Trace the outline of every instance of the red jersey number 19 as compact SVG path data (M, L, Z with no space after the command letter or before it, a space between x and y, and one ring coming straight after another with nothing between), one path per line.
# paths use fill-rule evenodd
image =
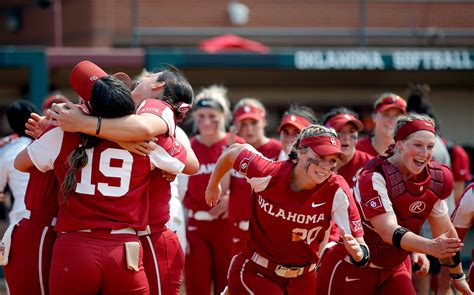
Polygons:
M102 174L107 177L118 178L120 179L120 186L111 186L107 183L97 182L97 190L104 196L115 197L120 197L125 195L129 190L130 180L133 161L133 156L127 151L119 149L107 148L100 154L99 165L99 169ZM93 152L94 148L86 150L88 161L85 167L81 168L81 179L79 183L78 182L75 190L77 193L91 195L95 194L96 185L92 183L92 172ZM111 167L111 161L114 159L122 161L122 167Z

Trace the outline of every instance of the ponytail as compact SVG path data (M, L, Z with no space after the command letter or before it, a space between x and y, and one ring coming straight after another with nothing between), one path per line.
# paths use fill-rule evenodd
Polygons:
M71 166L67 173L61 186L61 192L64 202L67 202L71 193L75 190L77 183L76 174L77 170L85 167L88 162L87 154L86 153L86 149L89 149L97 145L100 139L92 136L81 134L83 144L79 145L68 157L68 164Z

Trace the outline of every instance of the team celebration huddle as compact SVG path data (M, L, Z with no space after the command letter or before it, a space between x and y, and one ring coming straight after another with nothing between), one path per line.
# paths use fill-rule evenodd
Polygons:
M393 93L384 93L374 101L372 134L365 137L358 135L366 128L355 112L345 107L335 107L318 120L312 108L295 104L288 107L277 128L280 138L276 140L265 135L267 113L263 104L255 98L242 98L231 108L225 87L212 84L196 93L180 71L170 65L156 72L145 72L134 80L124 73L109 74L92 62L82 61L70 72L69 83L81 101L76 104L63 97L46 105L42 115L25 106L26 121L19 125L11 142L31 137L12 159L13 167L26 175L24 199L15 198L18 218L12 218L2 240L4 273L10 294L232 294L429 294L431 288L437 294L471 294L474 289L474 268L465 274L461 262L463 240L474 221L474 185L464 186L472 179L459 171L467 161L443 161L448 142L442 136L423 87L414 85L407 100ZM191 139L177 124L186 120L193 123ZM20 104L13 108L18 114L24 106Z

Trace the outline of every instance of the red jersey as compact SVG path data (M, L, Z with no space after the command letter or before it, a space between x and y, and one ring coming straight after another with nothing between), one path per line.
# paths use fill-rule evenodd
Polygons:
M325 181L312 189L296 192L290 188L291 176L295 163L291 161L274 162L248 150L243 150L234 161L234 169L246 177L254 192L252 198L252 217L250 221L250 239L246 246L251 250L258 253L279 264L297 266L317 263L319 259L318 253L328 241L330 222L333 218L337 224L355 237L363 237L363 232L360 217L348 185L340 176L333 174Z
M448 143L448 148L451 158L451 168L453 175L455 181L463 181L468 182L471 180L470 165L470 161L469 156L465 150L459 145L455 144L450 147Z
M471 183L464 191L461 196L460 201L456 209L453 213L452 217L453 225L458 228L470 229L474 223L474 183ZM474 248L472 248L472 258L474 261Z
M233 221L233 222L249 220L251 213L251 201L252 189L245 179L242 175L232 170L231 172L232 176L230 189L232 194L232 196L229 201L229 220ZM280 141L272 138L269 142L256 149L265 157L271 160L277 160L282 149L282 145Z
M367 164L359 177L355 190L355 195L362 213L365 234L364 239L369 247L371 255L371 261L376 265L382 267L395 267L403 263L409 253L384 242L369 222L372 217L385 213L392 212L396 215L398 224L409 229L413 232L418 234L423 224L429 216L439 217L449 213L445 200L451 194L453 187L453 179L449 168L434 162L429 163L422 173L413 178L405 179L396 167L386 160L381 158L374 158Z
M356 149L354 156L348 163L341 167L337 170L337 174L342 176L346 181L348 183L350 188L352 188L355 186L358 175L367 162L368 162L374 157L369 154L365 152Z
M56 216L58 212L58 190L59 184L53 171L40 172L35 166L29 169L30 176L25 195L25 201L26 209L32 211L38 211L52 216Z
M176 124L174 112L170 105L158 99L151 98L143 101L137 109L135 114L139 115L144 113L148 113L156 115L164 120L168 127L168 131L167 135L173 136L175 134Z
M76 172L77 185L66 203L59 194L60 205L56 230L64 232L98 228L111 229L120 229L130 227L140 230L144 229L148 220L148 186L150 178L151 165L156 165L153 160L154 150L150 156L139 156L122 149L115 143L104 140L101 140L94 148L86 150L88 161L86 166ZM79 146L82 142L80 135L75 133L65 133L59 128L54 128L28 146L28 153L35 166L41 171L48 171L54 169L58 182L62 183L69 168L67 160L71 152Z
M185 207L194 211L209 211L210 207L205 203L205 192L211 175L214 170L217 160L225 149L227 149L230 135L228 132L225 137L221 140L209 147L203 144L194 136L191 140L191 146L200 164L199 171L195 174L189 176L187 191L183 201ZM245 141L241 138L235 135L235 143L242 143Z
M372 156L375 157L379 155L372 145L371 140L372 137L371 136L367 136L359 139L356 145L356 149L367 153Z

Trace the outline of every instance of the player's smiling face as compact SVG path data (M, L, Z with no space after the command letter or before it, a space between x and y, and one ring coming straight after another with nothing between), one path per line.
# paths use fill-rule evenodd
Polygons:
M304 167L306 172L306 176L313 181L316 185L321 183L325 181L331 174L335 169L339 158L335 155L330 155L325 157L321 157L312 150L308 148L307 152L303 155L305 155L302 159L304 162Z
M264 134L265 122L262 120L257 120L249 118L248 119L244 119L237 123L238 132L240 136L244 138L246 142L252 145L255 145L264 138Z
M411 134L404 140L397 142L397 146L400 152L400 155L405 167L406 171L411 174L417 174L421 173L429 161L432 159L435 142L435 136L432 132L425 130L421 130Z
M378 112L376 113L374 118L375 122L375 132L379 132L386 135L392 137L393 133L396 123L398 119L402 113L398 108L390 108L382 112Z
M158 94L161 93L162 87L159 87L160 83L161 82L157 82L158 76L162 73L149 73L139 79L136 83L134 88L132 92L132 96L136 104L139 105L144 99L154 98L158 97Z
M289 124L283 126L280 132L280 141L282 142L283 148L286 154L290 153L293 146L296 141L297 137L300 132L301 131L297 128Z
M200 108L193 112L193 116L198 128L199 134L203 135L211 135L215 134L218 130L219 126L224 124L224 117L223 113L215 109L206 107L204 108Z
M345 155L347 159L352 159L353 156L355 152L355 149L358 136L358 132L356 128L353 124L349 123L350 124L346 124L342 127L337 132L338 137L341 144L341 150Z

